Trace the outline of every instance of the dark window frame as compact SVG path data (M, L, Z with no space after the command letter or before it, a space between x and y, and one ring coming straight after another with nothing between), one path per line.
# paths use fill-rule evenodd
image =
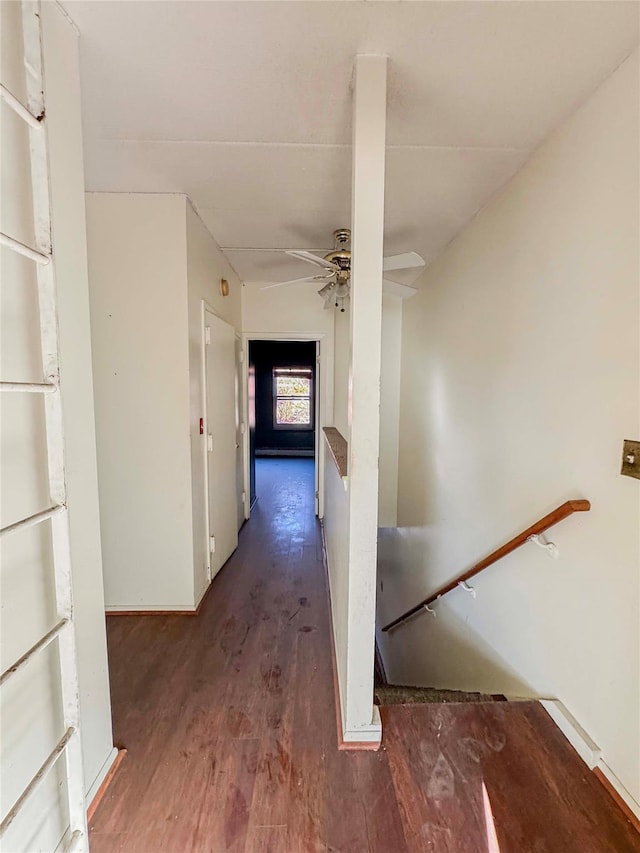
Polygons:
M273 430L298 431L313 432L315 428L315 414L314 410L315 390L315 378L313 368L309 367L280 367L272 367L272 397L273 401L272 412ZM309 400L309 423L301 424L279 424L277 420L277 405L279 399L286 400ZM308 379L310 386L309 395L278 395L277 382L278 375Z

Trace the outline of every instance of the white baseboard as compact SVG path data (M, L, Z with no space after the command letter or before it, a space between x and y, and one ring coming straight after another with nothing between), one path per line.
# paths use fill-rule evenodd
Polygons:
M640 818L640 805L620 781L602 757L602 751L560 701L541 698L540 703L562 732L578 754L585 762L590 769L599 769L629 808L633 814Z
M600 759L597 767L636 817L640 820L640 805L622 783L603 759Z
M140 613L163 612L178 612L182 613L191 612L195 612L196 608L193 604L189 605L180 605L172 604L168 605L158 604L151 605L147 604L140 604L136 605L105 605L105 614L129 613L140 612Z
M382 737L382 725L378 706L373 706L373 716L371 725L352 730L343 730L342 740L344 744L355 743L366 743L379 744Z
M196 613L211 586L212 580L207 580L196 604L159 604L105 605L105 614L132 613L153 613L157 612L162 613L175 612L185 614L192 613Z
M601 758L601 750L559 700L541 699L540 703L562 732L578 754L591 770L597 766Z
M113 747L103 765L88 790L85 796L85 802L87 807L90 805L114 763L118 755L118 749Z

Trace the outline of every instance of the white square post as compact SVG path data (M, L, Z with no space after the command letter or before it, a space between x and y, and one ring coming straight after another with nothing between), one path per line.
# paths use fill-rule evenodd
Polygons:
M352 197L351 348L349 420L349 503L350 511L347 666L344 741L378 742L382 733L379 716L373 704L373 687L378 509L378 471L380 400L384 206L387 77L387 56L361 55L356 58L354 81Z

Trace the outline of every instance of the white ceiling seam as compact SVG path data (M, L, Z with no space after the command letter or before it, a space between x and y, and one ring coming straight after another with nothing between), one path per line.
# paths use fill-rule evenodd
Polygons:
M130 144L159 145L201 145L224 146L270 147L293 148L327 148L351 150L351 145L347 143L338 143L268 142L237 140L185 139L168 139L160 140L149 138L133 138L113 136L102 136L101 139L108 142L122 142ZM477 145L390 144L386 146L386 150L428 150L493 151L504 151L519 152L532 150L528 147ZM240 2L255 2L255 0L240 0ZM324 0L315 0L315 2L324 2ZM420 0L411 0L411 2L420 2ZM386 0L376 0L381 3ZM399 3L407 0L398 0ZM265 3L272 0L264 0ZM348 3L355 0L347 0Z

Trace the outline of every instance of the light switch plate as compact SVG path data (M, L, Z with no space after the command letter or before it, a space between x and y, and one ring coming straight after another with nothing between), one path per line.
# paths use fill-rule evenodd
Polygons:
M640 479L640 441L628 440L624 440L623 448L621 474Z

